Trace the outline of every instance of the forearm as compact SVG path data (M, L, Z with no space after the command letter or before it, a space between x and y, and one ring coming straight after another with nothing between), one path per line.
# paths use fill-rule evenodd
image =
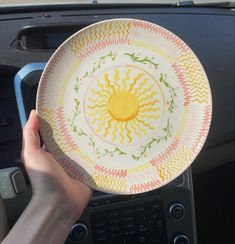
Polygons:
M13 244L17 243L32 244L46 244L44 243L55 244L64 243L73 224L74 219L70 216L63 210L59 207L52 204L45 203L37 199L33 198L25 210L8 235L1 244Z
M0 243L3 238L4 240L4 238L8 231L8 223L6 214L5 209L5 207L2 199L1 198L1 193L0 196Z

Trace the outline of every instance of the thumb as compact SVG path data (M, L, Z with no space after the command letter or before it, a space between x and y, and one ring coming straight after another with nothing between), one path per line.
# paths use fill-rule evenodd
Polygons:
M40 139L38 131L39 131L39 121L35 110L32 110L29 117L28 121L25 126L23 132L22 154L23 160L28 156L35 152L35 150L40 149Z

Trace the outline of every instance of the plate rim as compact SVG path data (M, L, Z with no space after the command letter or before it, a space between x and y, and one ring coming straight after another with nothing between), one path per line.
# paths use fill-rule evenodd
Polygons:
M204 68L201 62L197 56L188 44L187 42L186 42L173 32L169 30L164 27L153 22L135 18L111 18L94 23L83 28L79 30L72 35L68 38L56 49L47 62L45 67L41 75L38 86L36 97L36 113L40 119L39 108L39 94L45 73L47 72L50 66L51 62L57 55L66 44L76 36L88 29L101 24L109 22L122 21L138 21L143 22L157 26L163 29L177 37L181 41L188 47L188 52L192 54L194 59L197 61L206 79L208 87L209 102L210 108L210 120L208 123L208 128L206 132L201 141L201 145L197 151L197 152L192 154L192 159L188 160L186 166L181 168L181 170L177 171L177 174L166 181L161 181L161 185L156 188L151 189L143 192L148 192L166 185L170 182L174 180L183 173L186 169L190 167L198 155L199 155L203 148L209 134L211 127L212 120L213 114L213 102L211 88L209 80ZM126 195L143 193L141 192L134 192L124 191L126 192L119 191L115 191L104 189L97 187L97 189L95 184L91 185L86 182L82 182L87 185L93 189L104 192L114 194L121 194ZM46 142L45 143L46 146Z

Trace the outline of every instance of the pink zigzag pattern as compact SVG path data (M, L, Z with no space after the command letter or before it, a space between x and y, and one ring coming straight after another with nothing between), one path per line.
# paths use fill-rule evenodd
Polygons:
M79 171L77 166L72 164L71 161L72 160L66 159L60 159L59 162L62 167L63 167L67 174L71 176L73 178L77 180L82 181L84 180L84 176L82 172Z
M54 65L53 66L61 62L61 60L65 54L65 49L62 45L55 53L53 57L50 62L50 64Z
M131 186L130 191L131 194L143 192L149 191L154 189L161 185L161 181L157 180L153 180L148 182L147 183L135 184Z
M210 125L212 115L211 110L211 105L206 105L204 109L204 115L202 125L200 130L193 144L192 149L194 153L196 153L200 150L200 146L203 142L205 138L207 135Z
M43 75L43 81L44 82L40 83L40 87L39 94L40 99L38 99L38 104L39 108L44 106L45 102L45 93L47 86L48 81L50 76L50 74L51 73L47 72Z
M65 51L64 47L59 47L61 48L57 50L53 57L50 61L49 65L45 72L43 74L41 80L42 78L42 82L40 84L39 96L40 98L38 104L40 108L40 106L42 107L44 106L46 97L45 92L47 88L48 84L51 74L55 73L54 72L54 69L57 63L58 64L61 60L62 58L65 53Z
M117 38L110 38L106 40L97 42L94 44L84 49L78 56L81 60L82 60L95 53L99 50L108 47L106 46L117 45L129 45L130 42L129 41L128 37L123 38L119 37Z
M180 67L179 67L175 62L172 66L178 79L179 79L179 82L183 90L184 96L184 106L188 106L190 104L191 100L191 98L190 91L184 76L182 72Z
M189 48L182 40L175 35L171 33L167 30L159 26L156 26L153 24L141 21L135 20L134 22L134 26L140 28L147 30L147 31L156 33L162 35L165 39L170 41L174 43L181 51L185 52L190 49Z
M64 119L65 117L64 113L64 109L63 107L59 107L56 112L56 116L58 123L59 130L65 140L65 144L71 149L71 151L77 148L77 146L73 141L72 137L71 137L69 132L68 132L66 124Z
M114 177L125 178L127 175L127 171L125 170L112 169L104 167L104 166L97 164L95 166L95 170L96 170L103 173L107 175L112 175Z
M168 159L173 152L174 151L177 149L180 144L180 140L176 139L175 139L165 151L151 159L150 162L153 166L156 166L162 163Z

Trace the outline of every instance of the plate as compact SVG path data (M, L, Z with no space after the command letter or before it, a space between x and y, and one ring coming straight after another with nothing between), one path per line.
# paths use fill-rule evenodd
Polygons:
M207 77L198 59L186 43L174 34L161 26L145 21L133 19L112 19L91 25L74 34L57 49L47 64L40 81L37 96L36 107L40 122L40 130L42 138L48 149L69 175L74 178L79 180L93 188L104 192L120 194L133 194L145 192L161 187L174 179L189 167L203 146L210 126L212 111L211 93Z

